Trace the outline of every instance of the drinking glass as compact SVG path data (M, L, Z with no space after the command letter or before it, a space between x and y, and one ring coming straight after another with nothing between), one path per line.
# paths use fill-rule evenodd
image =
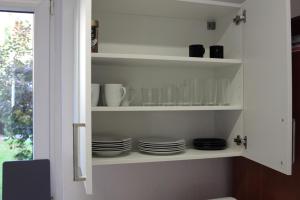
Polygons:
M143 88L141 89L142 99L142 105L145 106L151 106L152 104L152 93L151 89L147 88Z
M177 101L176 99L177 93L176 95L177 91L177 90L175 85L169 85L163 88L162 89L162 101L164 106L175 106Z
M200 79L193 79L192 82L192 86L191 84L192 90L192 105L198 106L203 105L204 101L204 96L203 85L203 81Z
M205 105L210 105L208 106L216 105L217 103L217 87L216 80L214 79L208 79L206 80L205 81L205 90L204 88L205 94Z
M151 91L152 95L150 96L152 97L151 102L153 106L158 106L159 104L159 89L157 88L152 88Z
M192 104L192 81L188 80L184 80L178 87L178 105L188 106Z
M159 89L157 88L143 88L141 89L142 97L142 105L145 106L155 106L159 105Z
M100 91L100 84L92 84L91 93L91 105L93 106L97 106L99 101Z
M127 93L124 100L122 101L121 105L124 106L132 106L132 104L134 104L137 98L137 93L136 89L132 88L134 87L128 86L126 88Z
M229 105L230 103L229 96L230 96L229 94L230 80L228 79L221 79L217 81L218 87L218 105Z

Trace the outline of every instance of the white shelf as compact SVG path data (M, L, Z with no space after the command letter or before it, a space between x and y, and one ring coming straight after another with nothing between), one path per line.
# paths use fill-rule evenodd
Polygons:
M136 15L142 15L160 17L176 18L201 20L214 19L218 19L238 11L243 5L239 3L235 3L225 2L214 0L150 0L152 1L146 0L102 0L100 1L94 1L93 4L94 11L94 12L109 13L125 14Z
M106 65L129 66L160 66L183 67L224 67L237 65L241 65L242 61L238 59L224 59L202 58L187 57L175 56L167 56L153 55L131 54L126 54L104 53L92 53L92 63L97 64Z
M191 149L187 149L185 153L175 155L161 156L144 154L137 152L132 152L128 155L117 157L108 158L104 157L102 158L98 158L94 157L93 160L93 166L102 165L126 164L135 163L139 163L160 162L173 161L190 160L207 159L218 158L233 157L237 157L242 155L242 148L236 148L229 148L225 150L217 151L206 151Z
M238 110L242 110L242 106L142 106L122 107L106 107L102 106L104 107L92 107L92 111L97 112L123 112L127 111L128 112L147 111L221 111Z

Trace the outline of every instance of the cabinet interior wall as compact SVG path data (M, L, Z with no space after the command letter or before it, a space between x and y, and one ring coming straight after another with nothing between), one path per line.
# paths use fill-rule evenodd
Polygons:
M133 66L120 66L112 64L93 65L92 70L92 82L104 84L105 83L121 83L126 86L129 86L133 88L140 94L141 88L161 88L168 85L179 84L185 80L198 79L205 80L213 78L216 79L226 79L230 80L230 85L229 89L230 97L230 105L242 105L243 99L243 74L241 66L231 66L224 68L211 68L183 67L185 66L176 68L171 66L159 67L161 66L139 66L141 65ZM139 95L133 105L139 104L141 98Z
M225 13L217 19L213 16L202 19L188 18L180 18L180 13L175 17L157 16L127 13L123 13L116 11L109 11L101 9L101 1L94 1L93 6L92 18L99 21L99 35L100 40L99 47L99 52L106 53L123 53L159 55L180 56L188 56L188 46L192 44L201 44L205 45L206 49L205 57L209 57L209 46L212 45L220 44L225 46L225 58L241 59L242 54L241 37L241 26L237 26L231 21L240 9L236 9L229 13ZM207 30L207 21L215 21L217 26L216 30Z
M242 111L201 111L203 112L192 111L188 112L109 112L93 112L92 117L92 125L93 135L101 135L105 136L110 135L122 135L131 137L134 139L138 139L144 137L161 136L182 138L186 139L188 148L192 146L192 139L200 137L218 137L226 139L228 142L229 146L233 146L233 138L235 134L242 134Z
M206 49L204 57L209 57L209 46L219 44L225 46L224 57L230 59L242 59L242 26L236 26L232 21L236 14L240 12L240 8L234 8L225 12L223 8L206 6L200 9L199 14L213 8L215 11L212 16L199 17L192 12L200 5L186 2L180 2L180 10L174 2L173 9L168 10L167 1L160 1L154 0L150 2L144 1L140 3L134 0L127 1L128 4L137 3L132 8L126 5L121 1L111 1L103 0L93 1L92 12L92 19L99 20L99 53L105 53L138 54L189 57L188 45L193 44L203 44ZM233 137L238 134L242 136L242 111L192 111L188 112L109 112L92 112L93 134L109 135L108 134L126 135L136 139L145 136L168 136L185 138L190 146L193 138L202 137L220 137L228 139L229 145L233 145ZM221 67L189 67L184 61L181 65L172 66L172 63L162 66L154 61L146 64L139 62L130 62L130 65L111 62L92 63L92 83L120 83L132 87L138 91L142 88L160 88L172 84L177 84L188 79L199 78L203 80L213 78L218 79L225 78L230 80L230 105L238 105L243 106L243 65L236 65ZM207 21L216 21L216 30L207 30ZM157 12L150 9L156 4Z

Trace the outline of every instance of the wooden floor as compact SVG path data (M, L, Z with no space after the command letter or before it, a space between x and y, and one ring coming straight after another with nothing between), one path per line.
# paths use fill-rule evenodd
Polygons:
M293 116L296 120L297 124L296 131L296 161L293 168L293 176L287 176L265 167L256 163L243 158L235 158L233 162L233 196L240 200L300 200L300 52L293 52ZM296 27L300 29L300 25ZM292 31L295 32L296 30Z

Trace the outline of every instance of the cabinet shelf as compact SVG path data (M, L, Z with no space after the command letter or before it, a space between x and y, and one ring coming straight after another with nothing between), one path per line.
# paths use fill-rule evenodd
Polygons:
M159 66L182 67L225 67L230 66L241 65L242 61L239 59L225 59L203 58L186 57L180 56L169 56L153 55L131 54L126 54L104 53L92 53L92 60L93 64L109 65L126 66Z
M139 15L143 15L161 17L175 18L192 19L218 19L235 11L236 11L242 7L242 4L238 3L234 3L218 1L204 0L175 0L171 1L167 0L150 0L152 1L144 0L113 0L115 1L107 0L101 1L94 1L93 7L94 9L103 13L115 13L122 14Z
M242 110L242 106L142 106L122 107L106 107L102 106L104 107L92 107L92 111L97 112L120 112L125 111L129 112L142 111L223 111L238 110Z
M192 149L187 149L185 153L175 155L163 156L152 155L139 153L140 152L132 152L128 155L118 157L106 158L98 158L94 157L93 160L93 166L102 165L126 164L135 163L141 163L158 162L171 161L192 160L207 159L218 158L233 157L237 157L242 155L242 148L234 147L225 150L215 151L204 151Z

